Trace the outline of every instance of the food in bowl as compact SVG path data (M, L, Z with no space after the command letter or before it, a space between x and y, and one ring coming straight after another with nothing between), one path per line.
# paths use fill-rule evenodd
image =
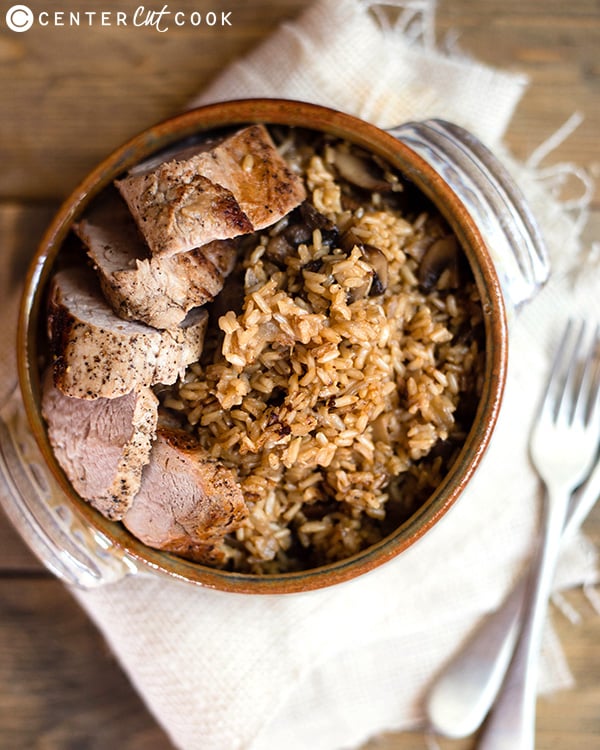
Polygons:
M482 305L476 282L458 240L438 210L397 168L343 138L306 128L259 125L220 134L133 168L97 198L76 226L93 268L79 255L74 268L56 271L50 295L50 333L53 377L45 379L43 407L55 456L78 493L111 520L120 521L145 544L215 567L261 575L307 569L345 559L377 543L408 519L429 497L451 468L471 427L483 385L485 342ZM66 398L81 429L68 431ZM66 304L83 287L85 303Z

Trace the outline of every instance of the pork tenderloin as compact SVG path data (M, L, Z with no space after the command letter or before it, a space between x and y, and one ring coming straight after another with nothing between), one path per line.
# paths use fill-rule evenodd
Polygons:
M248 513L241 490L232 472L209 455L188 433L159 427L149 463L144 469L140 489L122 522L130 532L148 546L170 552L198 562L216 564L224 562L223 540L226 534L238 528Z
M148 463L152 442L155 436L158 416L158 399L150 388L141 388L121 397L109 399L99 398L92 401L66 396L54 385L52 374L49 370L43 379L42 412L47 424L49 440L57 460L76 492L110 520L120 520L128 510L140 486L143 467Z
M116 183L153 255L168 255L188 251L217 239L227 239L258 230L275 223L303 201L307 195L302 180L294 174L277 151L264 125L252 125L223 140L209 150L204 150L185 160L171 159L148 173L133 172Z
M48 330L53 366L55 385L66 395L82 399L115 398L126 394L138 387L174 383L185 371L187 365L198 360L202 350L208 315L204 309L197 308L191 311L179 328L159 330L138 322L126 321L118 317L105 300L94 272L87 268L59 270L53 278L50 287L48 307Z
M215 241L196 249L172 256L151 256L145 243L127 207L116 192L108 192L73 229L83 242L98 274L103 293L114 311L124 319L140 321L159 329L177 328L191 309L212 300L222 289L226 278L232 271L236 258L236 244L233 240Z

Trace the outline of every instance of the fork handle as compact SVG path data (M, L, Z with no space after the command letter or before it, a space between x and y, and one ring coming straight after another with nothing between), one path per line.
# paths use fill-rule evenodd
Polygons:
M547 489L546 502L548 506L544 543L538 551L537 558L532 568L527 599L524 605L522 627L511 662L493 708L483 728L476 750L535 750L535 714L537 695L538 660L543 630L545 625L551 587L560 548L561 537L567 513L569 493L569 488L552 489Z
M483 620L478 628L455 655L434 683L427 697L426 706L429 724L436 733L451 738L462 738L472 734L480 727L496 697L511 659L520 628L520 618L527 591L528 576L523 574L513 589L500 606Z
M496 697L510 662L520 628L522 608L527 596L529 575L523 574L500 606L483 620L475 632L449 662L433 684L427 697L427 715L432 729L439 734L453 738L465 737L472 734L480 727ZM561 537L561 545L578 530L600 496L600 461L597 462L591 475L572 497L569 504L568 515ZM527 571L537 562L533 560Z

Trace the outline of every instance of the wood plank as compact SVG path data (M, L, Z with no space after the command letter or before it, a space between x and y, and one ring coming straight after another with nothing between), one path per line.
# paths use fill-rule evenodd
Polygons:
M98 633L61 585L53 580L22 580L0 580L0 749L24 748L101 750L112 745L122 750L167 750L171 746L128 683ZM600 618L588 617L579 625L573 625L555 615L558 631L570 654L578 689L539 699L536 749L541 750L595 750L600 734L600 698L598 637L600 633ZM362 750L413 750L426 747L422 731L387 735L367 743ZM462 740L438 739L441 750L475 750L474 738Z
M171 28L166 35L149 29L100 28L84 33L79 28L54 29L55 44L48 44L48 30L35 27L24 35L0 35L0 86L3 117L0 121L0 198L57 199L68 193L90 168L126 138L183 107L227 62L250 49L282 21L296 15L305 5L301 0L283 0L279 2L234 0L227 5L232 14L232 28ZM600 129L597 41L600 33L600 18L593 0L580 0L567 4L488 0L484 3L445 0L439 4L437 34L441 41L450 32L459 31L459 46L480 60L512 70L524 70L531 77L531 87L518 110L509 139L519 156L525 156L577 108L587 113L580 136L564 145L563 157L582 162L593 149L595 138ZM213 7L209 1L183 0L177 5L186 13ZM122 8L124 4L111 0L102 5L110 12ZM30 3L35 12L45 7L41 0Z
M300 0L256 1L232 0L225 5L231 13L231 27L172 27L165 35L152 28L125 28L113 26L86 30L68 27L49 30L38 26L23 34L0 33L0 165L0 198L55 199L65 196L97 162L127 139L144 128L178 111L214 77L226 62L246 52L282 21L295 15L305 4ZM217 7L211 1L179 0L176 8L189 15L194 11L205 13ZM126 7L132 12L139 3L105 0L102 9L113 13ZM48 8L44 0L34 0L28 4L35 13Z
M575 111L583 112L585 119L575 135L560 147L560 158L598 170L600 159L598 136L600 129L600 71L598 52L600 33L600 15L595 0L579 0L569 3L557 1L539 3L531 2L488 0L484 3L473 3L468 0L443 0L438 6L437 38L442 41L448 33L458 32L458 46L476 59L509 71L525 72L531 82L516 112L509 131L507 142L519 158L526 158L539 143L554 132Z
M26 206L14 202L0 204L0 244L2 261L0 267L0 299L2 303L2 317L4 341L5 345L0 370L2 377L0 381L0 407L16 385L16 351L14 343L22 283L26 270L54 210L55 205L44 205Z
M22 576L26 574L51 575L46 573L44 566L30 550L13 527L0 506L0 578L5 579L11 576Z
M54 580L17 580L0 580L0 735L0 750L32 749L63 750L68 747L80 750L105 750L108 746L126 750L168 750L171 746L162 731L156 726L104 644L98 633L61 584Z

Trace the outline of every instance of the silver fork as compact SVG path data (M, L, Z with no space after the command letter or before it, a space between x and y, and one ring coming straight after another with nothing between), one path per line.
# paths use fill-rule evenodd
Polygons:
M478 750L533 750L535 743L535 711L537 688L537 663L550 590L571 494L581 484L592 468L600 439L600 379L596 373L600 331L595 331L591 345L587 345L584 355L585 328L569 322L554 361L545 397L530 438L531 460L546 488L543 517L544 522L543 535L531 577L529 594L524 606L521 631L505 679L479 739Z
M437 676L427 696L426 709L430 728L437 733L452 738L461 738L473 734L482 724L492 705L504 678L519 633L521 614L528 590L528 580L527 571L523 571L513 588L498 608L482 621L476 630ZM600 456L588 478L574 494L569 505L568 516L561 537L561 545L576 533L600 497Z

